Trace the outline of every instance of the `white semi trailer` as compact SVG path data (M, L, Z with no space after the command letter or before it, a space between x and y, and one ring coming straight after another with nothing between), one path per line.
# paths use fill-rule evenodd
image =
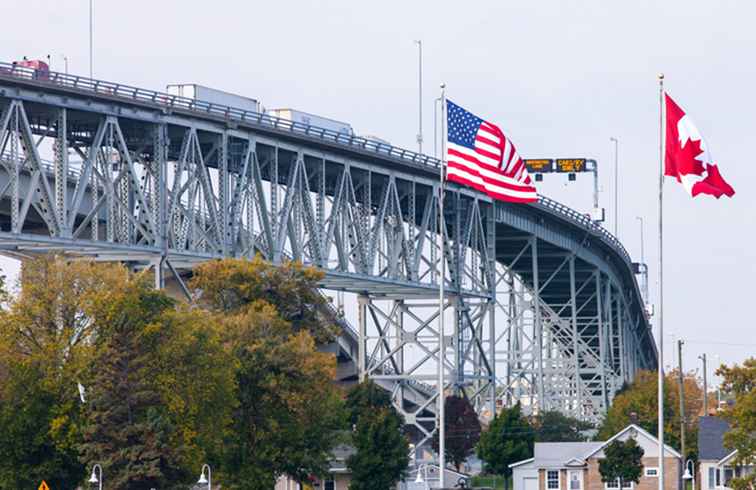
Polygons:
M246 111L250 111L260 113L264 111L259 101L254 99L211 88L197 84L172 84L167 86L166 89L169 94L191 99L234 108Z
M267 114L276 117L290 121L310 126L327 129L339 133L351 136L355 133L349 123L339 121L313 114L308 113L301 111L288 108L275 109L268 110Z

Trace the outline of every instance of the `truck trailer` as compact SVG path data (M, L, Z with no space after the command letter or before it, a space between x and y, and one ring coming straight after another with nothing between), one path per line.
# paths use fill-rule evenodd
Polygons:
M194 100L201 101L237 109L259 113L264 112L259 101L254 99L196 84L171 84L166 87L167 93L178 96Z
M339 121L313 114L308 113L301 111L288 108L271 109L266 113L272 116L313 127L322 128L350 136L354 135L353 129L349 123Z

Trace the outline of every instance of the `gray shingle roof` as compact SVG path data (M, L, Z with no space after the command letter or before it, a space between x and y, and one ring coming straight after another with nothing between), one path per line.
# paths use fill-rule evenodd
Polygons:
M563 467L571 458L581 459L589 453L598 448L604 443L601 442L558 442L554 443L536 443L534 449L534 465L537 467Z
M729 426L728 422L718 417L712 416L701 416L699 420L698 442L699 460L714 460L718 461L728 455L731 451L725 448L723 444L723 436L729 430Z

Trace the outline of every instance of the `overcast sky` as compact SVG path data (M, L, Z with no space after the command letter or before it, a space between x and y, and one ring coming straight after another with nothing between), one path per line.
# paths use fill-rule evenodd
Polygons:
M690 198L671 180L665 186L665 331L686 339L685 369L700 366L697 356L705 351L713 361L739 362L756 353L756 337L750 310L754 300L754 205L756 201L756 173L751 146L756 128L756 29L756 1L504 1L476 2L340 1L296 2L95 0L94 77L155 89L177 82L195 82L257 98L268 108L291 107L350 122L358 133L378 135L397 145L414 148L417 129L417 49L412 40L422 39L424 48L424 127L427 152L432 152L433 104L440 82L446 82L450 99L503 127L524 157L591 157L599 160L602 205L607 208L608 228L613 230L613 136L619 139L620 191L619 236L636 261L640 256L639 215L645 219L646 259L650 267L652 296L656 303L658 268L658 99L657 72L665 72L668 91L696 122L722 172L737 192L733 199ZM1 60L52 55L53 69L63 71L63 56L68 56L70 73L88 73L88 2L84 0L2 0ZM586 174L569 186L561 176L548 176L540 192L586 212L592 204L592 180ZM665 336L666 363L671 361L672 336ZM16 266L5 260L0 265L11 275Z

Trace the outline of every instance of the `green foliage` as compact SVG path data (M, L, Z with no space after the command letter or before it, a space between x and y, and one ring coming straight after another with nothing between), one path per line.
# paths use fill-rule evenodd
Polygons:
M458 472L463 463L475 448L480 438L481 426L477 414L467 398L460 396L453 395L445 397L445 453L447 460L453 463ZM439 447L438 436L433 441L434 450L438 451Z
M599 430L598 438L605 441L632 423L635 423L653 435L658 432L658 397L657 393L658 377L656 372L648 371L640 371L633 382L620 394L615 397ZM674 371L666 376L664 383L664 414L665 420L664 435L666 443L676 448L680 448L680 420L678 375ZM687 374L684 383L686 407L686 447L695 453L698 416L702 402L702 391L693 377Z
M632 482L639 483L643 468L642 459L644 452L642 448L638 445L634 438L629 438L625 441L615 440L605 447L604 451L605 457L599 461L599 470L603 482L615 481L618 479L622 482Z
M477 455L484 463L486 472L511 476L510 464L532 457L534 441L534 433L526 418L522 415L520 403L511 408L504 408L495 417L487 429L481 435L477 450Z
M43 478L54 488L75 488L85 470L78 460L76 452L69 447L59 447L51 433L56 416L55 409L58 400L54 393L45 388L43 370L29 362L21 362L10 366L6 383L0 384L0 458L0 488L14 489L27 488L36 488Z
M722 389L729 395L734 397L735 403L724 412L731 426L731 430L725 435L724 442L726 447L731 450L738 450L733 463L744 466L753 463L756 458L756 356L744 361L742 366L736 364L731 367L721 366L716 373L723 378ZM730 486L737 490L749 490L756 487L756 472L748 475L742 475L738 478L731 480Z
M392 401L389 393L370 380L367 380L351 388L347 394L345 405L349 426L354 427L357 423L360 415L367 413L374 409L392 409Z
M165 337L152 334L161 320L161 316L174 305L163 293L148 289L144 282L131 279L123 293L100 311L102 328L97 340L97 349L87 387L88 398L85 410L85 421L80 449L82 462L100 462L108 474L109 488L135 488L170 487L189 477L189 473L181 467L181 454L186 448L172 439L175 427L161 402L160 393L155 382L162 370L153 362Z
M349 416L357 415L357 419L351 440L357 452L347 459L347 465L352 474L350 490L388 490L395 487L398 481L405 476L409 461L409 444L403 430L402 419L390 403L386 405L387 398L378 393L379 388L370 380L353 388L348 397L347 410Z
M231 426L223 441L223 448L217 455L219 474L228 488L271 488L279 475L286 474L301 481L313 474L322 474L326 471L332 450L338 442L344 419L340 394L332 382L335 375L335 358L330 354L317 352L315 339L330 339L332 329L320 312L323 299L314 289L320 276L314 271L292 263L275 268L257 257L254 261L230 260L209 262L197 268L191 284L202 305L212 310L216 322L224 333L224 342L234 365L236 392Z
M533 427L536 442L581 442L587 439L585 433L594 428L592 424L565 415L558 411L545 411L533 417L531 423Z
M102 463L109 488L183 488L194 479L204 461L213 465L215 481L222 481L225 488L271 488L277 476L286 473L300 480L325 471L332 448L339 442L345 419L339 390L331 383L336 371L334 356L317 352L315 338L327 340L334 329L323 314L323 298L312 289L320 275L292 263L278 270L260 261L219 261L204 265L193 283L200 304L188 306L174 303L164 292L153 290L148 277L130 274L123 266L66 260L53 256L23 263L19 294L0 309L0 449L0 488L31 488L43 477L55 488L76 488L94 462ZM87 404L80 404L76 382L85 385Z

